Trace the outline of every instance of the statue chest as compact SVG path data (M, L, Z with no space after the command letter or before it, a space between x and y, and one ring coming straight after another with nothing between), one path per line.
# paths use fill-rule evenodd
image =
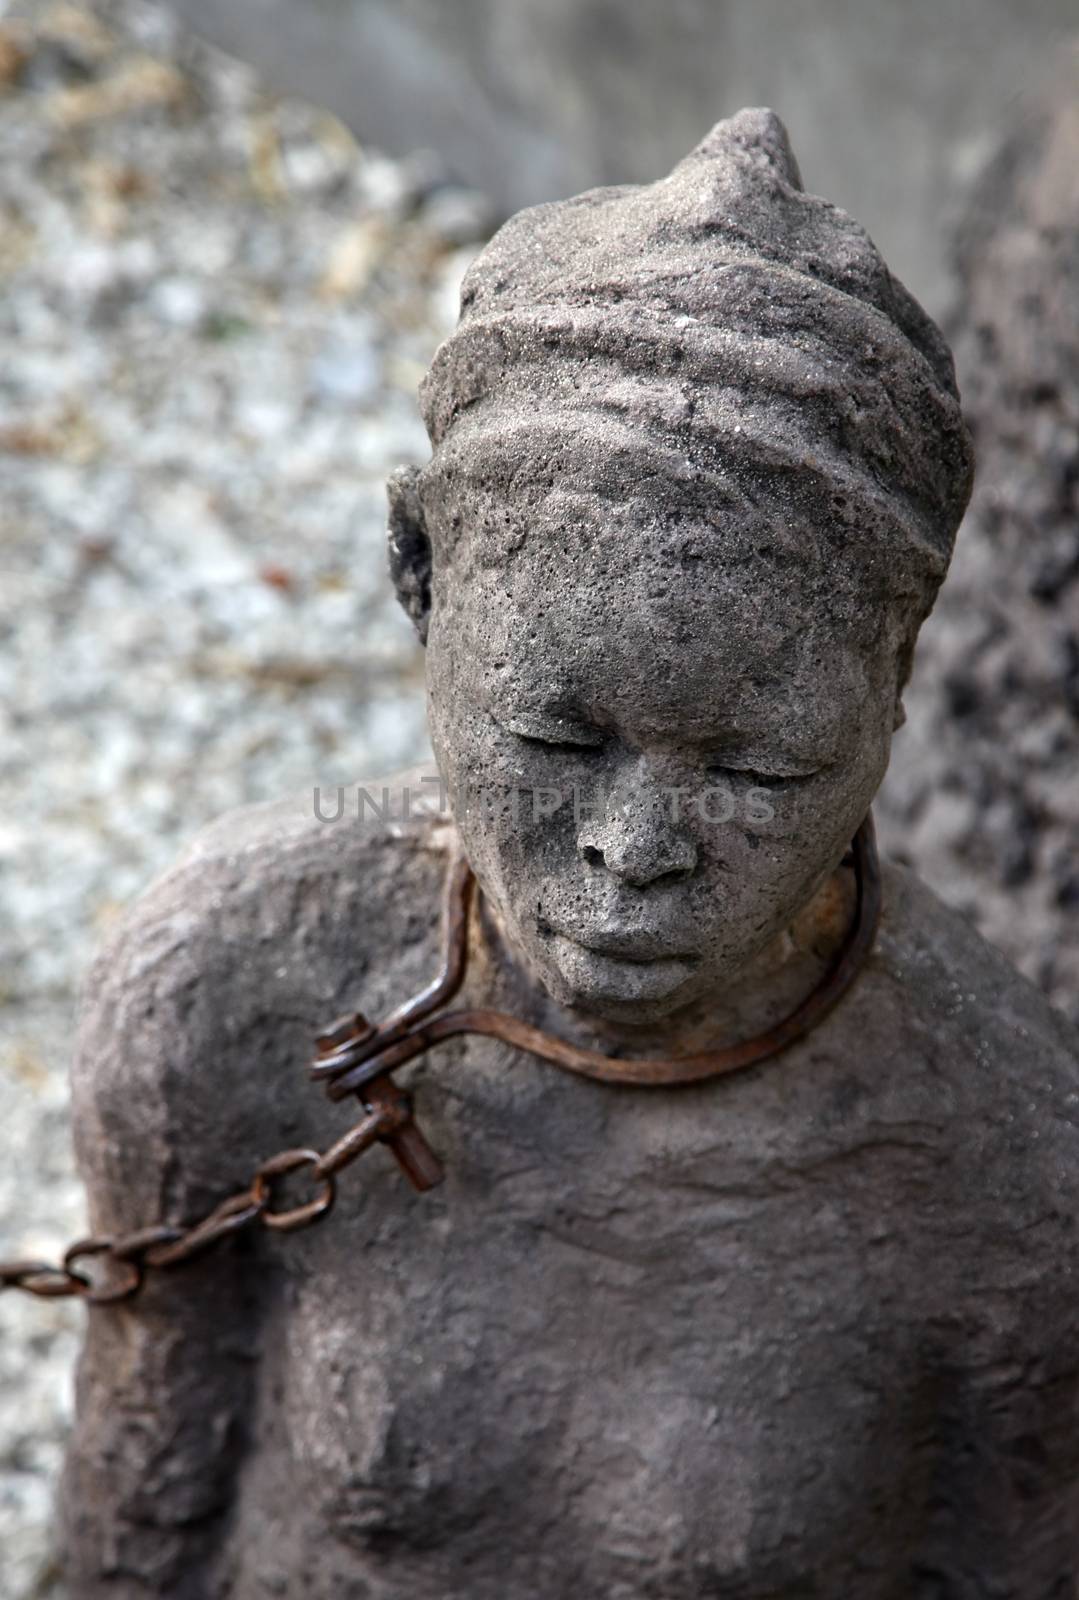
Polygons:
M331 1227L320 1230L276 1313L280 1336L268 1339L268 1378L284 1404L276 1432L292 1463L290 1513L305 1502L311 1523L375 1588L435 1597L581 1594L639 1596L814 1594L816 1577L859 1579L864 1596L877 1593L862 1552L901 1551L922 1492L915 1464L920 1398L903 1319L892 1324L885 1304L895 1291L872 1215L851 1212L849 1192L772 1150L731 1084L653 1097L564 1079L475 1045L455 1070L419 1092L418 1107L450 1174L440 1191L413 1197L388 1161L369 1163Z

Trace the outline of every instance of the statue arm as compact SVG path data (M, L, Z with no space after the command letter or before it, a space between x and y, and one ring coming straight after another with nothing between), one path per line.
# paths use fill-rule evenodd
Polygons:
M91 1308L77 1386L77 1420L65 1472L62 1517L72 1597L131 1594L209 1597L245 1447L259 1325L250 1249L240 1240L168 1273L150 1274L140 1295L129 1303ZM159 914L150 898L96 965L82 1022L74 1079L76 1142L94 1233L119 1234L160 1220L191 1220L246 1182L250 1169L242 1118L225 1115L211 1075L228 1073L227 1018L205 1003L212 940L203 915Z
M228 814L195 840L185 859L143 898L91 973L73 1076L76 1141L95 1233L121 1232L153 1223L195 1221L247 1185L261 1160L287 1146L332 1144L348 1122L307 1081L304 1069L317 1026L354 1003L359 972L377 1014L430 976L429 941L403 938L398 908L436 906L445 853L431 847L427 823L415 822L410 843L371 826L325 826L310 815L310 797ZM248 1460L264 1297L283 1243L255 1230L188 1265L153 1275L132 1304L91 1309L77 1392L77 1421L66 1473L63 1514L74 1600L133 1593L210 1600ZM408 960L387 958L404 943Z

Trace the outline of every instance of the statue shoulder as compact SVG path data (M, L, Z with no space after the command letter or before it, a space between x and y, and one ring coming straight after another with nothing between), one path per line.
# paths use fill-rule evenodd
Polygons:
M861 1003L860 1039L868 1061L881 1071L879 1103L890 1121L931 1152L940 1178L932 1192L947 1195L956 1237L971 1260L1008 1257L1019 1279L1038 1276L1048 1260L1079 1289L1079 1040L1079 1031L959 913L948 907L908 869L887 866L881 927Z
M911 870L888 862L884 869L883 911L873 963L878 982L901 991L908 1025L922 1037L937 1040L936 1057L952 1049L964 1062L976 1055L983 1069L976 1087L984 1091L1010 1084L1020 1096L1028 1096L1037 1078L1064 1091L1079 1078L1079 1031L1014 966L1006 956L984 939L966 915L948 906Z
M180 860L136 902L96 960L85 986L73 1085L77 1148L92 1197L100 1196L144 1217L200 1201L247 1177L246 1165L279 1147L340 1132L339 1119L305 1079L314 1034L339 1012L361 1006L378 1016L430 980L437 958L441 886L454 844L453 827L437 813L425 815L402 795L431 796L417 772L346 790L352 804L335 820L319 820L311 796L229 812L197 836ZM164 1196L155 1185L167 1171L185 1194ZM376 798L360 812L354 803L361 790ZM109 1216L101 1222L116 1227L132 1219Z
M1070 1022L956 911L905 868L888 867L885 876L884 914L862 1007L869 1024L861 1036L885 1082L879 1098L880 1121L916 1155L918 1181L903 1225L936 1308L930 1323L948 1350L949 1371L966 1373L967 1403L982 1410L987 1428L1014 1427L1048 1439L1056 1437L1062 1397L1079 1389L1079 1035ZM1017 1385L1015 1373L1039 1374Z

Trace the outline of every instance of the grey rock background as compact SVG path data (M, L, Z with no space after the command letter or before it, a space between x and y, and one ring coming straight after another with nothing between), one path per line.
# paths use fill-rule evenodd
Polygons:
M907 702L909 722L894 744L892 770L877 810L885 842L1007 953L1024 973L1079 1022L1079 46L1063 54L1054 87L1025 113L980 184L958 242L959 294L952 336L978 459L974 495L938 605L922 634Z
M665 173L720 118L753 103L775 107L787 123L809 188L848 208L870 230L890 266L936 314L947 296L947 234L957 204L1010 104L1040 76L1060 39L1079 21L1074 0L637 0L172 0L188 23L262 68L271 81L331 107L367 138L401 154L429 144L507 212L527 203L564 196L601 182L650 180Z

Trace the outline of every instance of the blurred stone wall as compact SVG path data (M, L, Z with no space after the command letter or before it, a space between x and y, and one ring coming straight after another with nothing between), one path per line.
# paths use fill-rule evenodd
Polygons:
M909 860L938 893L961 910L1063 1009L1079 1023L1079 47L1062 54L1051 90L1030 103L977 188L957 241L958 307L950 332L964 384L964 409L974 434L978 465L974 495L937 608L922 634L906 702L910 720L894 742L891 772L876 810L886 847Z
M659 175L696 143L714 120L750 103L770 103L789 123L808 186L849 209L870 229L894 270L934 312L943 308L947 286L945 238L959 197L1018 93L1039 77L1064 32L1078 21L1074 0L770 0L173 0L174 8L197 30L257 65L272 82L337 111L365 140L402 155L426 144L506 211L604 182L645 180Z

